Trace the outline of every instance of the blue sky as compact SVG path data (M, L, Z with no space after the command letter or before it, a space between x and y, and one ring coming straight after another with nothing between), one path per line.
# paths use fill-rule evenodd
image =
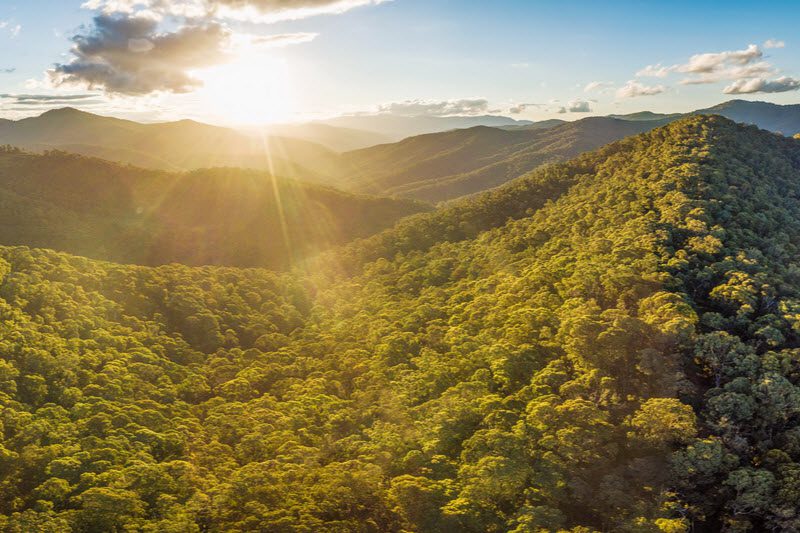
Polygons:
M795 39L800 22L800 4L795 1L748 2L740 1L711 2L479 0L297 0L298 9L314 4L318 12L275 13L274 0L250 0L252 9L242 13L221 10L230 0L175 0L166 4L216 5L214 9L187 18L158 5L160 0L89 0L95 4L82 7L83 0L1 0L0 15L0 93L11 95L88 95L73 104L103 113L152 120L188 117L225 123L299 120L352 112L388 111L402 113L496 112L533 120L650 110L664 112L692 110L737 97L792 104L800 101L800 40ZM121 58L102 42L80 56L71 51L71 36L97 37L99 26L92 18L104 12L111 20L150 17L154 27L128 41L135 53ZM195 41L199 57L176 56L174 65L164 66L165 56L158 56L160 72L150 72L163 38L188 27L208 29L210 24L222 31ZM24 103L8 97L0 102L0 115L13 118L38 113L50 104L34 100ZM649 65L663 77L635 75ZM56 76L45 74L57 64L66 65ZM107 60L115 70L112 82L106 74ZM224 59L211 57L224 45ZM587 91L593 81L601 84Z

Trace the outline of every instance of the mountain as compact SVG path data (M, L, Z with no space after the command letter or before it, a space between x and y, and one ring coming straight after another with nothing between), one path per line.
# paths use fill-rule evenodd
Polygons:
M531 130L546 129L567 123L568 121L557 119L549 119L547 120L538 121L528 124L505 126L501 126L498 128L510 131L525 130Z
M623 120L644 121L671 119L675 119L680 118L685 115L678 113L668 114L660 113L656 113L648 111L643 111L641 112L619 115L609 115L609 117Z
M7 149L0 154L0 205L4 206L0 215L0 243L45 247L118 262L155 265L176 262L193 265L211 264L283 268L306 255L386 228L400 218L427 209L424 205L411 201L374 198L349 194L317 185L272 176L264 172L221 168L179 173L145 170L82 156L55 152L40 156Z
M295 138L316 143L336 152L345 152L391 142L393 138L382 134L364 130L331 126L327 124L315 123L306 123L302 124L272 125L264 129L265 134L273 136Z
M11 531L517 531L794 531L800 529L800 416L798 304L800 297L800 142L718 117L690 117L538 170L495 189L407 219L383 233L321 256L280 275L260 269L125 266L24 247L0 247L2 439L0 443L0 529Z
M187 120L168 123L145 124L87 113L71 108L64 108L46 112L42 115L0 125L0 143L37 151L56 149L161 170L186 170L219 166L247 167L271 170L275 175L325 182L328 173L336 161L337 155L332 151L309 141L284 137L248 136L236 131Z
M388 114L375 114L373 115L346 115L332 118L321 122L332 126L375 132L393 141L398 141L408 137L431 133L482 126L499 127L532 124L528 120L515 120L507 117L490 115L478 116L450 116L446 117L430 116L407 116Z
M432 202L448 200L495 187L522 175L542 165L565 160L618 139L663 125L667 121L629 121L600 117L592 117L547 128L510 130L486 127L478 127L413 137L394 144L382 145L343 154L342 183L354 190L383 195L394 195Z
M789 136L800 133L800 104L788 105L781 105L765 102L738 100L733 100L706 109L695 111L694 114L717 114L741 123L756 125L761 128Z
M790 105L782 105L765 102L738 100L731 100L709 108L701 109L686 114L676 113L671 114L655 113L647 111L623 115L609 115L610 117L625 120L673 120L692 115L706 114L723 116L739 123L755 125L763 129L789 136L800 133L800 104Z

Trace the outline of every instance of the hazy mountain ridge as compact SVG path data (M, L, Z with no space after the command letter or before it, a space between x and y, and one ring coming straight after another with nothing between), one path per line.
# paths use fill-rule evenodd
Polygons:
M501 130L496 128L481 127L410 138L392 145L384 145L344 154L344 172L350 178L349 187L371 193L402 196L434 202L451 199L493 188L533 170L542 165L565 160L613 141L663 125L666 121L627 121L603 117L591 117L584 119L540 129Z
M0 154L0 196L12 204L23 199L31 214L19 209L4 213L0 225L0 242L50 248L118 262L154 265L175 262L196 265L211 264L283 268L311 253L383 230L400 218L427 209L425 205L405 200L383 199L350 194L313 184L270 175L261 171L219 168L180 173L148 170L76 155L54 152L47 155L35 155L12 151Z

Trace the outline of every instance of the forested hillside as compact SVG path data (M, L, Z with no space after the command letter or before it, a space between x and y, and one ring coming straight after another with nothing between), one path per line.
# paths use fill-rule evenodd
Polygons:
M192 265L264 266L277 269L286 268L298 260L331 246L367 236L386 228L402 217L428 209L425 205L410 201L355 195L300 181L274 177L264 172L220 168L181 173L147 170L61 152L34 155L11 148L0 149L0 244L51 248L90 257L128 263L155 265L176 262Z
M343 154L342 182L351 188L373 194L395 195L433 202L447 200L487 190L507 182L545 164L563 161L621 138L663 125L668 121L628 121L599 117L593 117L577 121L543 128L520 128L511 130L485 127L480 127L412 137L399 143L383 145Z
M248 269L120 266L47 251L0 248L0 406L0 529L11 531L264 531L575 532L792 531L800 529L800 249L800 142L714 117L694 117L615 143L570 162L543 168L496 190L408 220L403 225L285 274Z
M186 120L175 122L146 124L88 113L72 108L50 110L40 116L0 123L0 144L8 144L38 152L56 149L152 169L177 171L220 166L265 169L282 176L327 183L339 155L317 144L301 139L264 134L248 136L234 130Z

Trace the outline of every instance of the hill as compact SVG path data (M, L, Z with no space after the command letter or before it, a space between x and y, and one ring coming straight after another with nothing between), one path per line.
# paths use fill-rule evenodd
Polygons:
M385 143L392 142L392 137L378 133L365 130L332 126L328 124L316 123L301 123L299 124L271 125L264 128L264 134L273 136L295 138L316 143L336 152L345 152Z
M546 128L505 130L486 127L478 127L410 138L395 144L383 145L343 154L343 183L355 190L384 195L394 195L432 202L447 200L493 188L522 175L542 165L562 161L626 136L645 131L666 123L662 121L628 121L598 117L593 117Z
M717 114L741 123L756 125L761 128L789 136L800 133L800 104L790 105L780 105L766 102L737 100L732 100L706 109L695 111L694 114Z
M211 264L284 268L298 259L332 245L367 236L389 226L401 217L424 210L425 206L409 201L374 198L349 194L317 185L272 176L264 172L221 168L179 173L145 170L91 158L58 152L36 155L8 149L0 153L0 205L5 206L0 215L0 243L52 248L96 258L120 262L153 265L175 262L193 265Z
M64 108L46 112L42 115L0 125L0 143L37 151L57 149L134 165L162 170L185 170L223 166L269 169L277 175L324 182L337 157L334 152L312 142L286 137L264 136L248 136L236 131L187 120L165 123L145 124L87 113L71 108Z
M0 248L3 348L0 364L3 434L0 449L0 526L9 531L110 530L523 532L544 531L792 531L800 528L800 447L800 379L797 362L800 289L800 142L704 115L683 120L533 172L495 190L410 219L398 227L284 275L249 269L122 266L28 248ZM383 242L379 255L358 252ZM367 261L342 269L358 256Z
M443 132L456 129L464 129L478 126L499 127L531 124L531 121L511 119L507 117L491 115L477 116L449 116L445 117L431 116L408 116L388 114L362 114L358 115L345 115L322 121L322 123L334 126L375 132L394 141L398 141L405 138L430 133Z

